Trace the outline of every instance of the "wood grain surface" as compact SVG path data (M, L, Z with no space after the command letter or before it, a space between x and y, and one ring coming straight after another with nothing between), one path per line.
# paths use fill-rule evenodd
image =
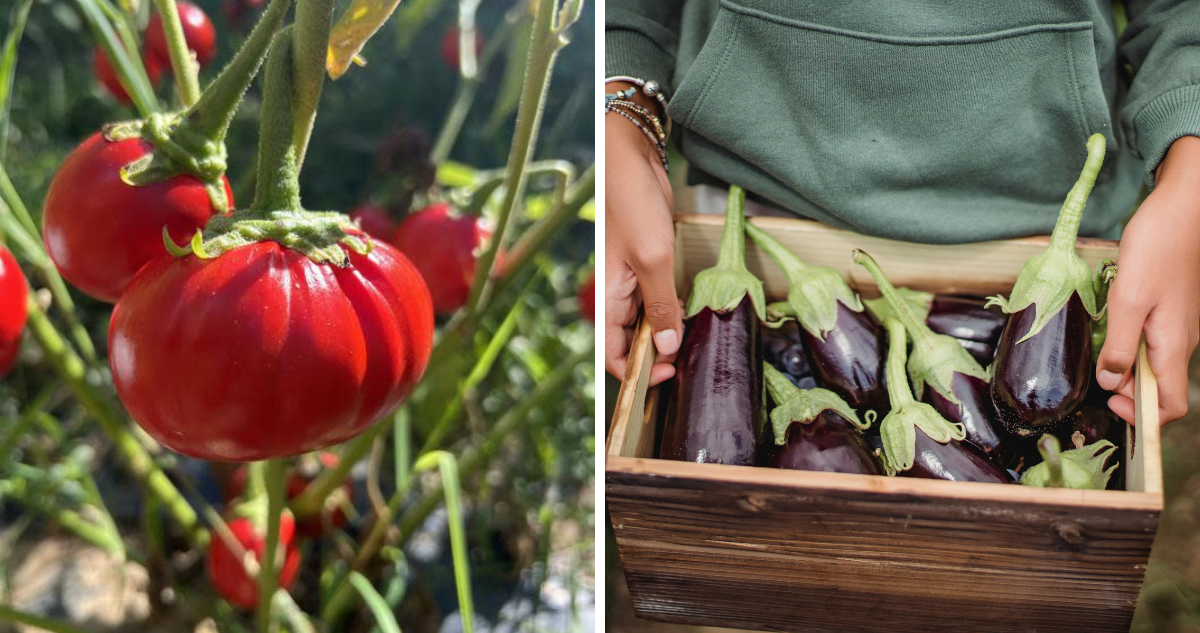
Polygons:
M1103 632L1128 630L1162 505L1156 384L1143 350L1136 367L1137 426L1126 491L1081 491L698 464L652 459L657 399L644 380L623 382L607 448L606 498L636 613L645 619L771 631L963 632L1072 631ZM1007 294L1025 260L1046 248L1046 237L954 246L929 246L871 238L795 219L756 218L752 220L810 263L835 267L866 296L874 293L874 282L849 259L853 247L869 251L896 285L938 292ZM683 296L692 276L714 262L723 219L704 216L681 216L677 218L677 280ZM768 298L787 294L784 276L752 242L747 244L747 265L764 281ZM1078 252L1091 265L1116 254L1116 242L1080 239ZM631 354L630 367L649 362ZM637 340L650 341L643 323Z

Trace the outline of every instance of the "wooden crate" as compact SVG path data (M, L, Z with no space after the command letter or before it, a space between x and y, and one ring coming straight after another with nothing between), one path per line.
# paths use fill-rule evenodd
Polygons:
M1142 348L1136 367L1136 450L1126 455L1127 491L1083 491L690 463L653 459L660 390L646 388L654 350L645 323L634 341L606 447L606 498L636 614L645 619L772 631L957 632L1077 631L1090 633L1128 631L1163 502L1156 383ZM895 285L931 291L1008 295L1023 262L1046 247L1047 237L950 246L920 245L868 237L800 220L756 218L751 222L773 235L811 264L833 266L866 295L878 294L865 270L851 262L851 249L861 248L873 256ZM677 216L677 275L682 297L695 273L714 263L724 218L716 216ZM747 265L765 283L768 298L783 298L787 287L782 273L751 241L747 244ZM1115 241L1080 239L1078 253L1092 265L1117 253Z

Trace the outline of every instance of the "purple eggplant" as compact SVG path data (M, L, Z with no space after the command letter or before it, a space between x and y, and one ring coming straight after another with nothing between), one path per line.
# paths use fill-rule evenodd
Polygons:
M997 348L993 369L992 398L1007 431L1020 436L1033 436L1055 431L1083 399L1089 382L1092 359L1092 322L1099 314L1093 277L1089 267L1075 252L1076 237L1087 199L1102 165L1105 149L1104 135L1095 133L1087 142L1088 156L1081 174L1062 206L1047 249L1024 264L1009 298L993 297L988 303L998 305L1009 317Z
M876 262L862 250L854 250L853 259L870 273L894 315L912 337L913 349L907 361L907 374L912 384L913 391L947 420L964 428L966 441L991 456L1000 451L1003 432L990 396L986 371L953 337L935 333L916 315L896 291Z
M1001 312L987 307L984 299L951 295L936 295L933 299L925 322L933 332L950 336L963 341L971 341L987 345L994 349L1007 322L1007 316Z
M774 443L764 451L769 466L788 469L878 475L883 472L878 458L860 431L867 426L846 402L831 391L819 388L804 390L796 388L785 375L767 364L764 368L767 387L772 399L779 404L771 413Z
M1011 483L1009 474L991 461L979 450L964 442L965 430L962 425L947 420L928 404L917 401L913 396L905 372L907 358L905 326L890 316L885 322L889 343L886 371L891 410L880 425L886 467L889 473L904 476L980 482Z
M751 225L747 225L746 232L783 270L789 282L789 295L782 307L785 315L797 318L804 348L817 385L832 391L842 398L864 419L872 419L887 412L888 401L884 375L884 362L880 329L865 312L862 302L837 271L829 267L807 265L771 236Z
M672 411L664 430L660 453L661 458L695 462L753 466L764 419L761 332L761 321L765 319L765 300L761 281L747 270L744 261L745 238L743 229L745 194L741 187L731 186L728 199L725 224L716 266L697 273L685 310L686 329L677 357L677 373L670 407Z
M763 334L763 348L764 360L781 372L795 385L802 389L810 389L817 386L807 359L804 347L800 339L799 328L795 321L785 321L778 328L772 329L768 328Z
M1076 449L1061 451L1059 440L1053 435L1045 434L1038 441L1038 449L1044 461L1031 468L1022 476L1021 484L1035 487L1052 487L1101 490L1105 489L1113 472L1117 468L1116 463L1105 470L1108 458L1115 452L1116 448L1111 442L1104 440Z
M957 295L940 295L903 288L896 288L897 295L911 310L916 318L925 322L933 332L954 337L982 366L992 363L997 342L1007 320L1003 313L986 307L985 300ZM864 303L879 324L888 316L897 316L887 299L882 297L875 299L863 299Z

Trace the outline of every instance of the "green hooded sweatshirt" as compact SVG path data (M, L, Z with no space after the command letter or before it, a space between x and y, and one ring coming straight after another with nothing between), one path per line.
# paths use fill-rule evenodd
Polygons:
M1130 0L1123 7L1129 23L1118 39L1113 7L1103 0L875 0L608 0L606 7L606 74L657 81L666 91L676 144L689 163L693 181L736 183L770 204L831 225L873 235L927 243L967 242L1050 233L1060 206L1085 162L1087 136L1100 131L1108 141L1108 155L1082 220L1081 236L1115 236L1136 202L1141 182L1153 189L1153 172L1172 142L1184 135L1200 135L1200 1Z

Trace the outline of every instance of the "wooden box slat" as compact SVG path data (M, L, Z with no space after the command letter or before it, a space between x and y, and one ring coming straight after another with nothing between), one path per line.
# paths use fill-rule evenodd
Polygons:
M606 498L636 613L646 619L773 631L1089 631L1126 631L1129 625L1162 506L1156 386L1143 349L1136 368L1136 450L1124 462L1128 491L1081 491L698 464L652 459L659 390L646 388L654 351L647 325L636 335L606 448ZM896 285L942 292L1007 295L1024 261L1045 248L1045 238L950 246L926 246L867 237L802 221L755 217L752 221L813 264L834 266L862 293L872 296L875 284L850 261L850 250L861 247L874 256ZM707 216L677 216L677 281L683 295L693 275L714 262L723 218ZM774 299L787 294L784 275L749 241L746 260ZM1081 240L1078 251L1090 265L1117 254L1114 241Z

